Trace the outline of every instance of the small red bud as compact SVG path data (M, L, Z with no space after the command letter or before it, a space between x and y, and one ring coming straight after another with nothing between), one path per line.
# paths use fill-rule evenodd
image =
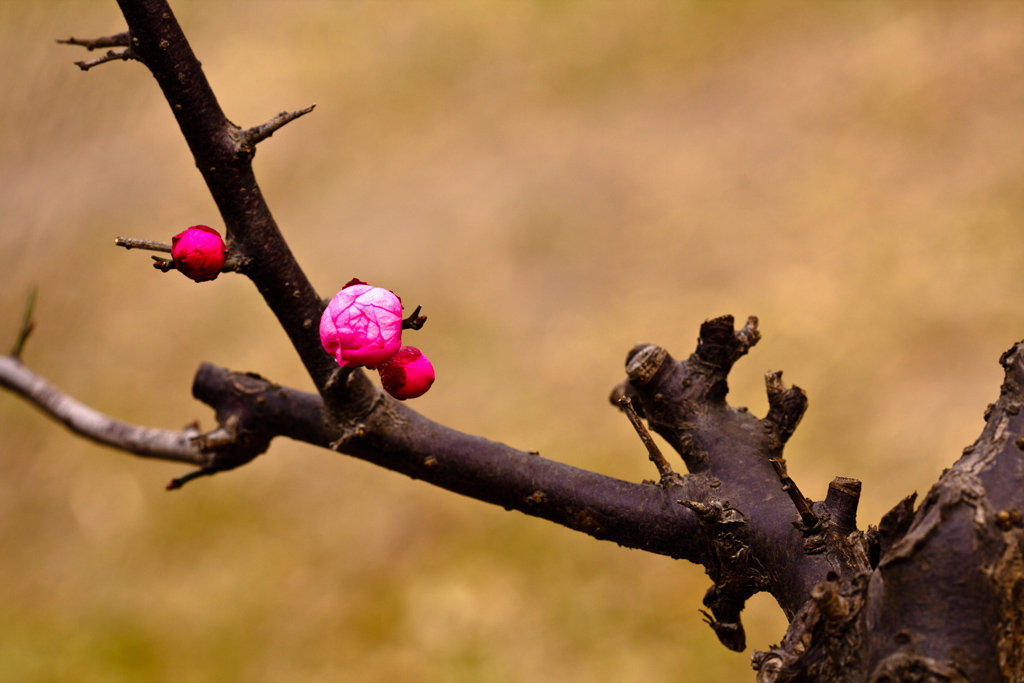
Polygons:
M172 259L177 270L197 282L214 280L222 270L228 252L220 235L216 230L202 225L196 225L172 237Z
M429 360L417 348L410 346L403 346L391 359L378 368L384 389L395 398L401 400L422 396L431 386L435 379L435 375L433 367Z

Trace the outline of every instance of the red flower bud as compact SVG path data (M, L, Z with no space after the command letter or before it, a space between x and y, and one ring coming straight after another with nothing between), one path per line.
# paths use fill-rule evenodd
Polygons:
M222 270L228 252L220 235L216 230L202 225L190 227L172 238L172 259L177 270L197 282L214 280Z
M421 396L430 388L435 379L435 375L433 367L429 360L416 348L411 346L404 346L388 361L379 367L382 385L387 392L397 399L402 400Z

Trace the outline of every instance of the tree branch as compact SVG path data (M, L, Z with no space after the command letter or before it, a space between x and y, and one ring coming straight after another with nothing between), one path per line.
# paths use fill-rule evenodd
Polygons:
M253 146L308 110L282 114L264 125L243 130L228 121L165 0L118 0L131 32L109 38L126 49L79 65L84 68L116 59L137 59L148 67L162 89L223 218L229 247L291 340L320 395L277 387L264 379L202 365L192 386L195 396L215 408L220 427L207 435L146 429L118 423L66 397L12 358L1 359L0 381L87 437L142 455L196 463L201 469L172 482L172 488L192 479L244 464L266 450L272 437L284 435L352 455L461 494L549 520L602 539L703 564L714 583L705 596L706 618L727 648L742 649L746 642L739 616L746 600L757 591L771 591L792 623L781 645L753 656L760 681L1024 680L1024 611L1019 607L1024 590L1024 480L1019 436L1024 433L1024 362L1020 345L1003 356L1006 380L980 440L941 478L915 513L908 497L866 535L855 529L860 482L845 478L833 480L825 501L813 503L799 492L783 468L782 450L807 408L806 395L797 387L786 389L778 372L766 376L770 411L762 420L726 404L730 368L760 339L755 317L737 331L730 315L703 323L696 351L682 362L655 345L639 345L627 356L627 379L612 395L636 406L635 425L641 416L680 453L690 473L679 477L651 451L662 475L661 485L628 483L577 469L438 425L381 393L360 370L340 369L322 348L315 328L324 305L292 255L264 201L251 167ZM928 594L937 581L946 589L941 601ZM101 41L64 41L94 49ZM405 323L423 324L417 310Z
M151 71L166 98L224 221L227 245L238 260L240 270L252 280L288 336L317 387L323 389L336 366L332 358L323 351L315 328L324 304L299 266L276 225L253 173L250 156L238 154L236 146L237 128L228 121L172 11L164 0L118 0L128 25L132 55Z
M205 466L211 458L199 448L196 440L200 435L199 430L192 428L180 431L172 431L142 427L121 422L99 412L65 394L61 390L20 363L15 358L0 356L0 385L20 395L72 431L93 441L144 457L154 458Z
M215 408L220 428L203 435L194 426L179 432L130 425L108 417L64 394L55 386L11 358L0 356L0 385L15 392L75 432L97 442L140 456L199 465L201 469L171 482L170 490L190 480L244 464L263 452L273 437L283 436L347 454L467 496L547 520L617 544L699 563L708 562L708 547L694 515L676 501L692 493L687 485L662 486L629 483L569 466L478 437L469 436L429 421L373 387L361 371L354 372L350 381L377 394L370 413L346 432L323 421L323 401L318 395L278 386L252 373L234 373L204 363L197 372L193 387L194 396Z

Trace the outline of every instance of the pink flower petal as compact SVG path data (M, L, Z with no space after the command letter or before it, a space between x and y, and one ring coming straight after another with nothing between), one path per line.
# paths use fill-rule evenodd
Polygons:
M394 356L401 346L402 308L399 298L388 290L364 284L350 284L336 294L323 313L320 325L320 337L324 349L334 357L340 366L364 366L376 367Z

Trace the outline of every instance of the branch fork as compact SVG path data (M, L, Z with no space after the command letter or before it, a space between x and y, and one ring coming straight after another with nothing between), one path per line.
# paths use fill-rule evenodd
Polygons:
M120 60L139 59L131 47L131 37L129 32L124 32L113 35L94 39L77 39L73 37L65 40L57 40L58 43L84 47L90 51L106 47L124 47L120 51L110 50L103 56L89 60L74 62L84 71L107 62Z

